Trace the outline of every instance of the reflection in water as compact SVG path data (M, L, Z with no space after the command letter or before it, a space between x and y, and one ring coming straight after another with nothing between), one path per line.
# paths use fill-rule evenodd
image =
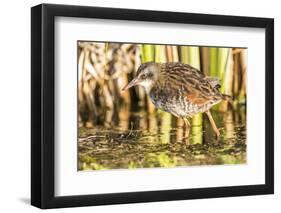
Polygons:
M160 111L153 114L149 114L143 111L128 113L130 111L125 108L120 108L116 117L113 112L107 112L104 121L103 125L86 124L87 127L80 127L78 144L79 152L79 170L94 170L107 169L130 168L169 167L196 165L240 164L246 163L246 123L245 108L238 111L230 111L223 113L213 111L212 113L222 134L218 141L216 138L207 117L203 117L203 125L193 125L189 130L184 127L182 120L176 118L170 114Z

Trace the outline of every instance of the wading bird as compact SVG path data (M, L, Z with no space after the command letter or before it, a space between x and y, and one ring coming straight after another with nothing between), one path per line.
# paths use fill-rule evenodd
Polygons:
M216 136L219 137L220 133L210 112L210 108L223 100L230 100L230 96L220 93L219 89L220 87L219 80L216 78L206 76L198 70L190 65L177 62L165 63L160 63L148 62L141 65L138 69L134 78L121 90L126 90L137 85L143 86L155 107L168 112L183 119L186 126L190 127L188 119L196 114L206 112Z

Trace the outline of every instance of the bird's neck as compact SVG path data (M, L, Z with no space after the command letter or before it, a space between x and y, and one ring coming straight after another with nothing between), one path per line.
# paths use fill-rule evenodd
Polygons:
M153 87L154 87L155 83L155 82L148 80L149 81L145 81L140 84L142 86L143 86L144 89L147 94L149 95L150 92Z
M144 89L147 95L149 95L152 88L153 88L153 84L149 84L149 85L144 86Z

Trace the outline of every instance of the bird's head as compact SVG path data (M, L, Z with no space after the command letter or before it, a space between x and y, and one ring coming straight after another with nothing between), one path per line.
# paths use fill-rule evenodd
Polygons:
M121 90L123 91L128 89L134 86L139 85L143 86L148 93L158 79L159 73L160 68L158 63L150 62L146 62L148 63L141 64L136 73L136 76Z

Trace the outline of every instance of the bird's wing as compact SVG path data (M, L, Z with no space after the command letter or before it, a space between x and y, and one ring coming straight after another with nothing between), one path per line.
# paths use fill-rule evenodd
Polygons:
M193 104L194 105L199 105L199 106L208 104L209 103L212 101L211 97L208 97L204 95L204 97L200 92L196 90L191 90L193 91L188 92L185 97L188 102Z
M164 72L170 72L181 75L182 74L186 75L190 75L199 78L203 78L205 77L204 73L188 64L184 64L179 62L170 62L162 64L162 69L166 71Z
M199 80L194 80L193 78L193 84L191 85L184 85L186 88L186 93L185 91L186 96L185 97L187 101L193 104L199 105L203 105L208 104L211 102L216 101L221 99L221 96L218 90L218 88L214 87L207 79L203 78Z
M205 76L202 72L195 68L187 64L178 63L173 62L164 64L165 67L163 67L164 71L161 75L165 76L161 79L166 82L162 84L167 86L172 91L181 90L180 94L185 97L187 101L193 104L200 105L204 105L209 103L213 101L220 100L221 96L218 89L219 87L219 81L217 78L209 77Z

